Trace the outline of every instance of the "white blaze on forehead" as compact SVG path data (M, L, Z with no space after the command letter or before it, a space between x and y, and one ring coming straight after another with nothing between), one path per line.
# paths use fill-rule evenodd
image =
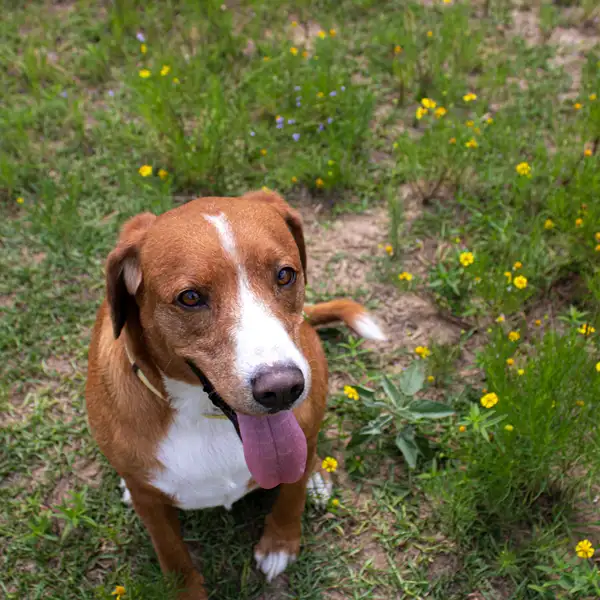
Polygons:
M225 216L222 213L214 216L212 215L204 215L204 218L212 224L217 230L221 244L225 251L234 259L236 258L236 251L234 235Z
M276 363L284 363L298 367L304 375L305 383L304 391L297 403L303 402L310 388L310 371L307 361L289 336L280 320L275 317L265 302L253 291L245 268L238 257L234 234L224 214L213 216L204 215L206 219L216 227L222 247L234 261L236 266L238 291L237 298L237 316L234 337L236 354L234 359L236 370L245 386L249 386L252 379L261 368L272 366Z

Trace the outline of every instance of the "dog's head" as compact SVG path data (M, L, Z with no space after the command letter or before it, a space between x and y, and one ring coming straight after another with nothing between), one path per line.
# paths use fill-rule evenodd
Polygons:
M147 348L159 368L191 383L195 381L190 362L206 375L224 401L237 412L249 415L269 414L295 407L305 399L310 387L310 368L300 348L300 334L306 277L306 253L300 216L277 194L270 192L253 192L238 198L200 198L159 216L146 213L134 217L124 225L117 246L109 256L107 264L107 294L115 336L119 336L124 326L132 320L143 334Z

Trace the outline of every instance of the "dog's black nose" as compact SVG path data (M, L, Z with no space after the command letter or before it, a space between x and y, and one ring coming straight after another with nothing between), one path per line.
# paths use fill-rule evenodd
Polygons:
M305 382L304 377L300 369L294 366L276 365L261 370L252 381L252 391L254 399L263 406L274 412L288 409L301 395L304 390Z

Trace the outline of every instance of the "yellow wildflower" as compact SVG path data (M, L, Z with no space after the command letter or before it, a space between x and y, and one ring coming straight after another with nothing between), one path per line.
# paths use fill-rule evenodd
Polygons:
M436 109L434 114L437 119L439 119L446 115L447 114L447 110L443 107L440 107Z
M514 430L514 426L509 424L506 424L504 428L506 431L511 432Z
M600 244L598 244L597 246L596 244L595 250L596 252L600 252Z
M520 175L529 177L531 174L531 169L530 165L526 162L522 162L515 166L516 171Z
M575 111L576 110L580 110L582 108L582 104L578 102L576 103L575 103L573 107Z
M450 138L448 143L453 145L456 144L456 139L457 138L453 137L451 138Z
M340 500L336 498L335 498L331 500L331 503L332 507L337 508L340 506Z
M302 52L302 55L304 58L308 58L309 54L306 50ZM315 58L317 58L316 56Z
M24 198L22 197L17 197L16 199L16 203L19 204L23 204L24 202Z
M544 228L547 230L553 229L555 225L554 223L551 219L547 219L544 224Z
M147 45L144 43L143 42L140 46L140 51L142 54L146 54L147 52Z
M576 405L580 407L584 407L585 406L585 402L582 400L577 400L576 403Z
M429 113L427 109L420 106L419 106L416 111L415 115L418 120L422 119L422 117Z
M171 69L172 68L168 65L163 65L161 69L160 74L161 76L165 76L168 75Z
M596 232L595 235L595 240L600 242L600 232Z
M335 37L337 34L336 30L332 28L332 29L329 30L329 34L331 37Z
M528 282L527 278L521 275L514 278L514 284L518 289L523 289L527 287Z
M437 105L436 102L428 98L422 98L421 103L424 108L431 109L435 109Z
M150 77L151 73L151 71L147 69L141 69L139 72L139 76L144 79Z
M267 149L262 149L261 148L260 153L262 156L266 156L268 152Z
M323 98L324 96L324 92L321 91L317 93L317 97L319 98Z
M298 49L295 47L291 47L289 50L292 55L295 56L298 54Z
M520 338L521 337L519 332L517 331L512 331L508 333L508 338L511 342L515 342L519 340Z
M509 366L513 366L515 361L514 360L513 358L509 358L506 360L506 364Z
M594 333L596 331L594 327L586 323L577 329L578 333L579 333L585 336L589 336Z
M485 408L491 408L497 404L499 400L497 394L492 392L493 393L486 393L480 400L481 405Z
M517 270L523 267L522 262L518 261L516 261L513 265L513 270Z
M354 387L347 385L345 385L343 390L345 395L350 399L353 400L357 400L359 399L359 395L357 391Z
M520 376L524 375L525 371L524 369L518 369L517 372L518 375Z
M121 600L122 596L126 595L126 590L124 586L121 586L117 585L111 594L111 596L116 596L115 600Z
M459 261L464 267L468 267L470 265L474 263L474 256L472 252L462 252L459 257Z
M417 346L414 351L420 358L424 359L430 356L431 352L427 346Z
M332 473L336 471L338 466L338 462L335 458L331 457L326 457L322 462L322 468L326 471L330 473Z
M291 182L293 183L297 183L298 180L296 176L292 176L291 178Z
M298 22L296 21L292 21L291 24L292 27L296 27L298 26Z
M542 324L541 320L540 319L536 319L534 322L534 323L536 327L540 327Z
M431 375L430 374L427 378L427 380L430 384L431 383L435 382L435 377Z
M595 366L597 372L600 372L600 362L597 362Z
M174 77L172 81L173 81L173 83L177 85L180 84L180 81L178 77Z
M459 432L464 433L466 430L466 426L462 425L460 425L458 429L459 429Z
M497 317L496 320L497 323L502 323L506 320L505 319L504 315L501 315Z
M595 93L593 93L589 95L589 100L591 101L595 101L597 98L597 94Z
M510 271L506 271L505 273L504 271L504 275L507 279L507 283L510 284L512 281L512 274Z
M592 149L588 148L587 148L585 149L584 150L584 155L585 157L589 157L592 156L593 152Z
M452 0L443 0L443 3L446 4L451 4L452 2Z
M270 61L270 57L269 56L265 56L262 58L263 62L267 62Z
M326 37L326 33L324 31L320 30L318 33L319 38L324 39Z
M474 137L472 138L464 144L468 148L477 148L478 146L478 144Z
M413 275L412 274L405 271L398 275L398 279L402 281L402 280L409 281L409 282L413 279Z
M583 224L583 219L581 218L577 218L575 221L575 227L580 228Z
M322 188L324 186L324 182L323 179L319 178L317 178L315 182L315 183L318 188Z
M486 121L487 124L493 124L494 120L492 117L489 117Z
M158 176L159 176L161 180L163 180L167 179L168 175L168 171L164 169L161 168L158 172Z
M595 551L591 543L588 539L584 539L577 544L575 550L578 557L588 559L593 556Z
M397 54L401 54L403 51L402 47L400 45L396 45L394 48L394 54L399 55Z
M152 173L152 167L149 165L142 165L138 170L139 174L143 177L147 177L151 175Z
M269 187L266 186L262 186L261 189L264 192L269 192L271 191Z
M465 122L466 126L470 128L474 126L474 122L473 120L469 120Z
M430 38L433 37L433 32L430 30L428 30L426 35Z
M390 244L386 244L384 248L386 252L389 256L392 256L393 254L393 246Z
M469 92L463 96L463 100L468 103L469 102L475 101L477 99L477 95L475 93Z

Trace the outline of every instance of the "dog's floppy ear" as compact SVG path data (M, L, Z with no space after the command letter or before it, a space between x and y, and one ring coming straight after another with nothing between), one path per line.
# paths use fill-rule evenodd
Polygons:
M126 322L132 311L137 310L135 295L142 283L142 273L139 261L139 249L144 236L157 217L153 214L145 212L129 219L123 226L115 249L109 254L106 265L106 290L115 338L118 338Z
M277 209L285 221L295 241L298 248L302 265L304 276L304 282L307 283L307 260L303 229L302 219L299 213L295 210L277 193L270 191L256 191L245 194L243 198L270 204Z

